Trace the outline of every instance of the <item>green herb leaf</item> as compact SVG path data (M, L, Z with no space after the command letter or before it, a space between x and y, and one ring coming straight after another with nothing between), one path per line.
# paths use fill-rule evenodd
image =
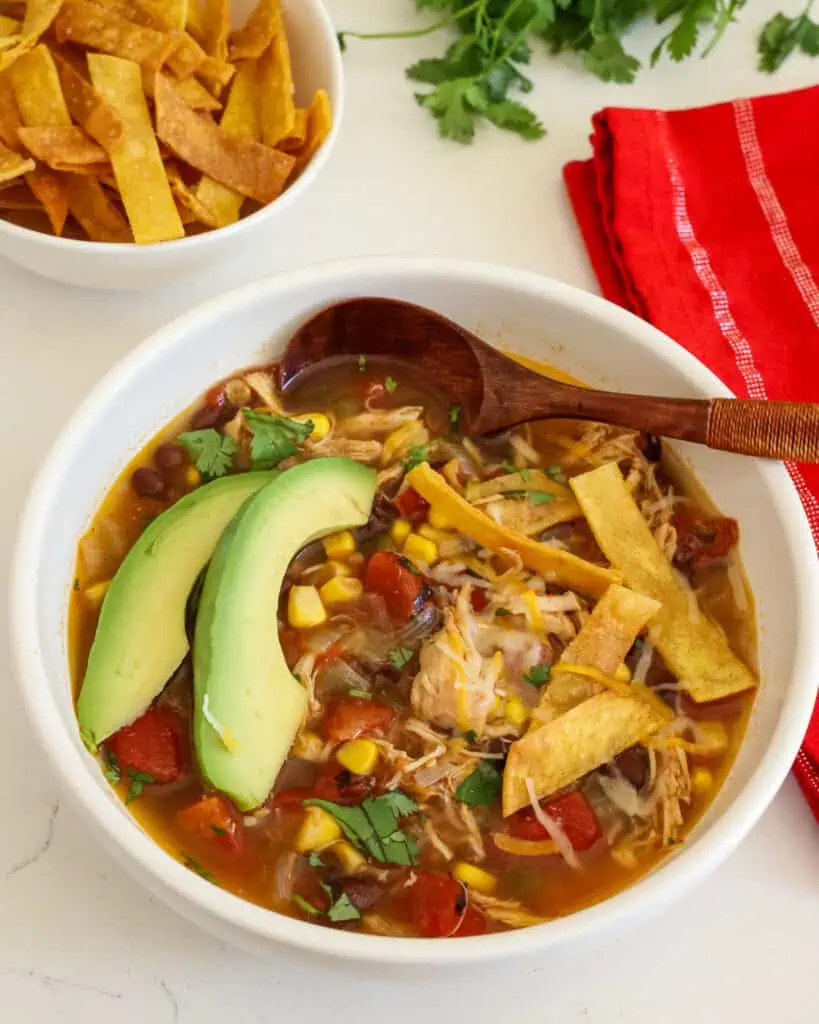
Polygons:
M471 806L487 806L496 803L500 796L502 785L502 776L494 766L487 761L481 761L475 769L458 787L455 794L457 800Z
M361 689L355 688L351 688L348 692L349 696L355 697L363 699L371 700L373 695L369 692Z
M609 81L621 83L629 83L633 81L640 66L640 62L627 53L618 39L610 34L595 40L586 52L583 61L585 67L603 81Z
M309 420L304 423L282 417L257 412L250 409L242 409L243 415L253 435L251 441L251 457L252 465L255 470L273 469L282 461L298 452L298 445L303 443L313 431L313 423Z
M526 672L522 677L535 687L541 687L545 685L550 681L551 675L551 670L549 665L535 665Z
M513 463L509 460L505 460L501 463L501 467L507 475L514 474L517 472L516 468Z
M812 4L809 0L802 12L793 18L789 18L781 12L772 17L763 27L758 42L758 63L760 70L770 73L776 71L793 52L798 49L810 56L815 56L819 50L819 26L808 17Z
M139 798L142 794L145 785L157 783L155 777L146 772L142 772L128 771L129 786L125 801L126 805Z
M417 863L418 847L414 840L399 828L399 819L418 813L418 805L399 790L378 797L365 799L358 807L344 807L328 801L317 799L304 800L304 806L320 806L335 818L347 839L363 852L378 862L411 866Z
M121 780L121 769L116 755L113 750L108 749L105 756L106 760L106 767L104 771L105 778L113 785L117 785Z
M474 745L478 740L478 736L475 730L468 730L464 734L463 733L464 737L470 745Z
M404 462L404 467L407 472L429 459L429 445L422 446L412 446L409 451L407 459Z
M98 753L98 746L91 731L86 727L80 727L80 738L85 748L92 756L96 756Z
M411 649L403 647L399 647L391 650L388 656L390 663L395 670L400 671L412 660L414 653Z
M211 882L215 881L214 876L208 871L194 858L188 855L183 855L183 862L186 867L194 872L204 879Z
M458 426L462 410L460 405L453 404L449 408L448 419L452 431L456 430Z
M357 362L358 368L360 373L364 373L366 369L367 365L367 358L362 353L358 357Z
M292 894L291 901L295 906L310 917L317 917L321 915L321 911L316 907L298 894Z
M227 829L210 823L210 829L215 835L220 836L227 835L228 833Z
M327 913L328 919L333 922L341 922L355 920L360 920L361 914L357 907L353 904L350 898L346 893L342 893L338 898L330 907Z
M530 501L533 505L537 506L553 502L556 498L554 494L548 492L538 491L528 491L527 493Z
M494 614L498 617L503 617L510 616L513 614L508 608L500 607L496 608Z
M388 393L393 394L396 390L398 386L398 382L391 376L387 376L384 382L384 386Z
M237 446L232 439L211 428L180 433L177 439L184 447L199 472L208 477L217 478L226 474L231 469Z
M325 863L321 857L317 852L313 851L308 855L308 864L312 867L317 868L324 867Z
M556 463L545 468L546 475L556 482L565 485L567 481L564 473L561 467Z

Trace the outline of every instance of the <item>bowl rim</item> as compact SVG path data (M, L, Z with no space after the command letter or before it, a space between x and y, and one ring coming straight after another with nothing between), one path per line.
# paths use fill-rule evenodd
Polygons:
M61 720L39 652L37 621L37 579L30 566L39 562L43 538L59 498L61 473L82 452L82 439L132 377L145 371L206 324L254 302L312 286L351 287L369 274L376 289L400 288L435 279L504 289L559 303L616 331L623 331L675 369L696 388L719 397L731 392L697 359L650 324L594 294L529 271L459 260L411 257L370 257L325 263L263 279L211 299L169 323L141 343L103 377L72 415L39 471L23 510L10 573L11 645L18 687L35 733L66 788L108 837L137 876L172 905L193 904L194 918L212 929L226 923L234 940L254 945L271 940L309 951L347 959L394 964L443 965L482 961L541 951L657 913L682 896L722 862L757 822L788 774L808 724L816 695L815 669L819 661L819 632L812 627L819 616L819 571L814 544L798 495L783 464L757 462L757 470L766 478L795 566L793 583L802 609L794 649L794 669L775 729L765 753L734 801L695 843L667 861L662 869L610 898L578 912L529 928L443 943L438 940L359 935L323 928L259 907L204 881L164 851L146 832L122 829L121 810L90 777L86 753Z
M313 7L315 22L321 31L317 35L330 58L330 80L326 89L332 105L332 121L330 131L299 176L271 202L228 225L203 231L197 234L146 245L129 242L115 243L62 237L15 224L0 217L0 234L7 234L11 240L25 240L67 253L86 252L90 254L106 253L116 260L144 258L134 254L152 254L168 251L178 254L194 248L202 249L216 239L221 242L239 234L251 223L256 227L263 220L287 209L306 191L324 167L337 140L344 113L345 87L344 66L335 28L323 0L309 0Z

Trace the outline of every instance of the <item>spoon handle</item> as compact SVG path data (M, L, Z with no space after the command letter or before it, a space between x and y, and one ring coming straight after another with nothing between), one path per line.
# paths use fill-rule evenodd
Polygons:
M819 462L819 405L810 403L776 402L754 400L714 399L709 404L709 413L704 441L709 447L748 455L791 461L812 463Z

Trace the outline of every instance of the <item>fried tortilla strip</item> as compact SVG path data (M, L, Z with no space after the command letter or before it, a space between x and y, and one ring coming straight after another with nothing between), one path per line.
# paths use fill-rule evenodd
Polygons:
M50 222L52 229L57 236L61 235L68 215L68 202L67 193L63 176L46 168L37 167L34 171L26 175L26 182L30 190L39 200Z
M65 0L55 24L58 42L71 42L87 46L105 53L154 68L162 66L176 46L176 41L167 34L126 20L111 11L85 0Z
M178 95L171 81L164 74L157 74L155 92L157 135L184 162L243 195L263 203L269 203L279 195L293 165L293 158L251 140L228 135L210 120L187 107Z
M531 779L538 799L542 799L573 783L635 744L644 741L674 717L672 711L645 688L633 685L634 694L622 695L608 691L594 695L551 722L531 732L511 745L503 776L503 815L507 816L530 804L526 780Z
M9 71L16 103L23 125L33 127L56 126L70 127L72 122L62 90L56 66L49 49L41 43L19 58Z
M42 211L41 205L24 182L9 181L0 185L0 210Z
M88 54L88 64L93 86L117 112L125 124L126 130L121 138L110 145L108 153L135 241L140 245L183 237L184 232L162 162L142 87L142 78L139 64L116 57Z
M34 170L36 165L33 160L27 158L0 144L0 182L5 182L20 177Z
M166 170L171 189L177 203L177 207L181 207L189 216L190 220L201 223L210 228L216 228L220 226L211 210L200 201L194 191L184 181L177 166L172 163L167 163Z
M586 561L570 553L530 539L513 531L506 530L468 502L425 462L412 469L406 476L407 483L454 525L456 529L482 546L492 550L509 549L517 553L526 566L543 576L546 581L558 584L591 596L600 597L612 583L622 582L619 572Z
M19 112L14 95L10 74L8 71L0 75L0 142L8 148L16 152L22 151L17 134L17 131L21 124Z
M0 72L6 68L12 66L19 57L30 50L47 30L55 19L64 0L28 0L26 6L21 28L20 39L15 46L0 51Z
M66 104L73 120L92 138L106 150L122 136L125 130L124 122L114 109L75 68L55 54L55 61Z
M222 110L222 103L215 97L193 76L178 81L175 86L180 97L191 109L213 112Z
M101 165L107 163L107 153L101 146L90 139L81 129L74 126L47 126L45 127L21 127L18 131L19 138L31 154L38 160L59 171L79 165Z
M491 517L505 527L532 536L558 524L580 518L582 514L574 497L568 486L558 483L541 470L531 469L509 474L479 483L466 484L465 497L472 503L486 508L489 499L498 498L491 506ZM520 500L530 495L538 496L538 504L534 500ZM505 495L509 495L508 500L503 500Z
M207 54L220 62L228 62L228 37L230 30L230 0L204 0L203 19L203 45Z
M186 24L186 28L189 34L200 43L204 40L204 13L201 0L188 0Z
M284 138L278 143L278 147L285 152L296 154L300 151L305 144L307 138L308 118L308 112L307 108L296 108L293 129L289 135Z
M677 578L626 486L617 464L612 462L573 478L570 484L600 548L613 565L622 572L627 587L661 602L662 607L651 623L649 635L668 667L696 702L711 701L747 690L757 685L754 675L730 649L723 633L700 610L693 592Z
M107 196L106 191L95 178L68 173L66 177L66 188L70 212L93 242L132 242L133 237L127 222L120 212Z
M165 13L166 22L169 29L184 32L188 18L188 0L166 0L162 6Z
M276 32L282 28L282 20L278 0L259 0L243 27L231 33L229 37L229 50L230 60L234 62L251 59L258 59L270 44Z
M22 23L16 19L4 15L0 15L0 49L15 47L21 42L22 38L21 30L22 28Z
M295 129L295 112L294 87L289 47L280 10L277 6L275 15L276 21L275 33L269 46L258 59L259 88L259 101L258 105L261 139L266 145L275 146L283 139L291 137Z
M326 92L318 89L308 109L307 134L305 145L297 155L297 161L293 176L299 175L311 160L331 131L332 125L332 112L329 98Z
M552 667L551 680L532 716L531 731L553 720L573 707L611 685L614 674L622 663L640 632L660 609L659 602L618 585L611 585L596 605L576 636L565 649L558 663ZM590 669L589 674L568 670L569 665L577 669ZM621 683L623 692L627 692L629 684ZM595 677L602 676L605 682Z
M239 70L234 80L219 127L226 135L258 141L259 133L255 102L256 94L256 66L254 61L246 61ZM195 195L198 201L211 212L217 226L225 226L238 220L244 196L209 177L203 177L195 189Z

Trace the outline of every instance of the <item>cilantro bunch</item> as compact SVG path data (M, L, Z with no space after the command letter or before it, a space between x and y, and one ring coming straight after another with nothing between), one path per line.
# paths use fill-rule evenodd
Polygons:
M484 121L531 141L542 137L546 131L536 115L522 100L534 87L526 72L535 45L542 43L553 53L576 52L586 69L604 81L631 83L641 67L641 61L624 47L623 36L639 19L650 18L667 30L649 57L652 67L664 54L679 62L698 52L705 58L711 51L747 0L414 0L416 8L436 19L424 28L402 32L365 33L341 32L338 39L343 50L347 39L412 38L441 33L453 39L441 56L419 60L406 69L407 78L422 87L415 95L416 101L433 116L443 137L462 143L472 142L478 125ZM808 17L809 8L793 19L778 14L763 30L759 44L760 68L774 71L794 49L813 54L819 49L819 32Z

